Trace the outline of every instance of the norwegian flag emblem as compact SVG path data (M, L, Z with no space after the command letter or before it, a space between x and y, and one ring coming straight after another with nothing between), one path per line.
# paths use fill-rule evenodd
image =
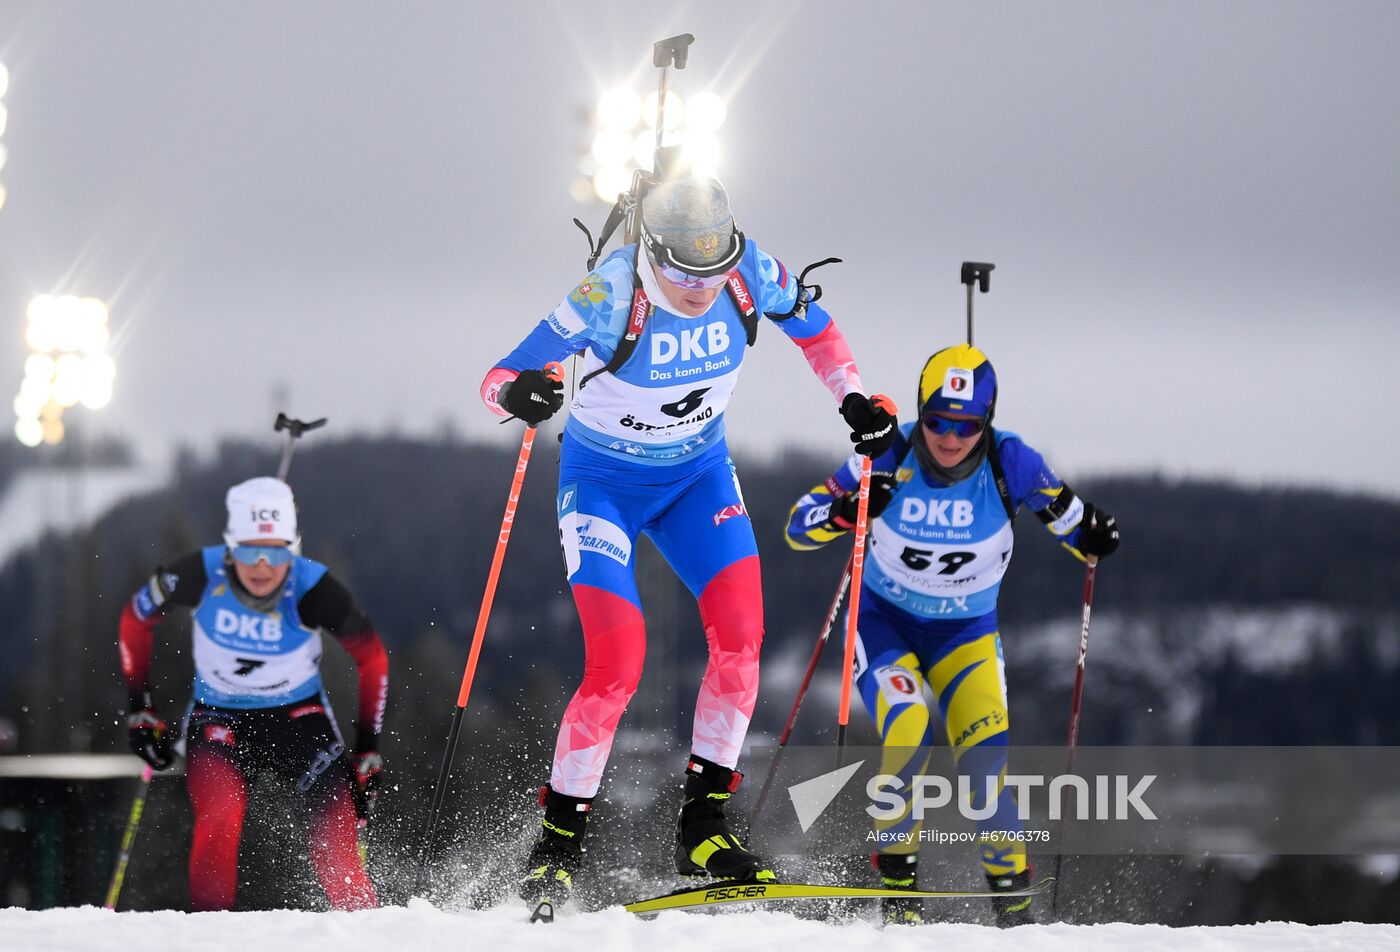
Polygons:
M258 531L262 533L272 533L275 528L273 523L258 523Z

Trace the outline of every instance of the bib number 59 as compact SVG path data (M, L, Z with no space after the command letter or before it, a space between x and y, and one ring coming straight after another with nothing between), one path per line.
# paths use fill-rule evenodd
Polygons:
M923 571L931 568L934 563L935 550L916 548L908 545L899 557L905 565L916 571ZM957 573L961 567L973 561L977 555L973 552L955 551L940 555L936 561L945 566L936 573L942 575L952 575Z

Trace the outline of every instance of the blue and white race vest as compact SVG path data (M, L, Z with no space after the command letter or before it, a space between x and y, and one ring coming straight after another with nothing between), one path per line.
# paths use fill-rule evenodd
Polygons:
M1000 497L988 462L984 462L974 475L948 487L929 483L915 465L912 473L901 472L902 481L882 515L871 523L869 558L866 569L866 585L884 599L919 617L953 619L979 617L995 610L1000 584L1012 555L1014 536L1011 522Z
M638 272L636 244L617 249L583 280L499 366L522 370L583 351L579 379L608 365L627 327L633 298L633 275L636 270L653 309L630 360L615 374L599 374L577 391L565 432L593 449L634 462L669 465L721 444L724 432L723 417L735 388L748 341L743 318L728 292L722 290L704 316L688 317L670 312L651 268L644 263ZM780 262L749 242L737 270L754 299L758 313L785 314L793 310L798 283ZM813 304L803 317L776 322L788 336L798 341L820 334L831 323L828 313Z
M247 607L232 593L224 562L225 546L214 546L201 550L208 582L192 617L195 674L194 701L221 707L247 709L281 706L319 693L321 689L320 664L322 645L320 632L303 626L296 607L302 596L326 574L326 566L301 556L295 557L276 609L263 613Z

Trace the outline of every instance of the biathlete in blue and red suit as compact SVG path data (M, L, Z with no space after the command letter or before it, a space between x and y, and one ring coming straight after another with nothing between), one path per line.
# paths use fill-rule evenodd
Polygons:
M964 344L938 351L926 362L919 381L919 420L903 426L888 451L874 459L869 503L870 557L866 560L858 617L855 683L883 741L882 772L903 778L902 806L876 819L874 834L883 849L872 858L885 887L915 889L922 816L912 811L908 793L929 759L936 728L925 689L935 701L961 777L967 776L975 809L988 810L986 790L995 790L989 815L978 822L981 863L993 892L1015 892L1030 886L1031 876L1016 805L1004 782L1010 726L997 607L1000 584L1012 558L1014 516L1021 507L1031 511L1074 557L1104 557L1118 549L1119 532L1115 517L1082 499L1056 476L1039 453L1013 433L992 428L998 385L991 363L979 349ZM847 533L856 521L860 460L854 457L793 505L786 537L793 549L816 549ZM1033 921L1028 897L998 897L992 903L1000 926ZM895 899L883 902L887 922L920 922L917 900Z
M130 701L129 738L134 752L158 771L172 764L174 745L152 703L149 673L154 629L173 605L191 609L195 682L186 722L187 785L196 820L188 870L191 899L195 911L232 909L237 895L239 845L250 786L257 772L270 771L295 784L310 810L309 849L315 872L333 909L351 910L378 906L376 893L357 852L357 820L372 809L383 762L378 750L388 688L388 657L379 636L348 590L320 564L301 556L294 499L286 483L265 476L236 485L227 494L228 521L224 545L206 548L160 568L123 609L119 631L121 661ZM321 679L322 632L328 633L353 656L359 672L358 736L353 753L349 752L333 716Z
M648 535L698 602L710 656L699 689L674 859L681 874L773 879L768 863L743 847L726 826L723 807L742 776L735 769L756 699L763 614L757 544L724 436L724 415L761 317L767 317L803 350L809 364L837 402L860 452L880 453L895 436L897 422L880 398L867 398L847 343L831 318L783 265L737 231L723 186L711 179L687 178L659 184L642 201L640 243L624 246L605 259L484 379L481 396L494 412L538 424L563 405L562 387L539 369L582 352L581 382L564 429L557 509L567 574L582 623L586 655L583 682L562 716L549 784L542 789L543 831L527 862L521 894L530 899L566 900L580 857L580 844L621 715L639 685L646 634L632 562L638 535Z

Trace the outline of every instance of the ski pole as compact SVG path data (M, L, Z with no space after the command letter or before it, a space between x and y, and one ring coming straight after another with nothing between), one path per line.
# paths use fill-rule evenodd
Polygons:
M851 562L850 605L848 610L845 647L842 672L842 686L838 717L837 766L842 766L854 675L854 660L860 598L868 524L868 515L872 462L871 456L863 456L858 499L855 539ZM893 416L897 414L897 407L890 398L882 394L878 394L870 399Z
M436 827L444 800L453 757L459 736L464 712L467 705L505 553L511 532L527 466L538 427L531 425L525 429L479 612L468 659L460 687L425 831L419 859L419 882L427 863ZM544 369L550 379L563 382L563 366L551 361Z
M843 660L841 692L838 715L838 768L843 762L854 674L855 645L861 585L863 576L864 554L867 532L869 494L872 466L871 458L865 455L862 459L862 470L859 489L855 539L851 562L852 575L850 605L848 609Z
M829 637L852 575L852 564L853 556L847 561L843 573L797 694L791 711L779 740L777 750L754 807L750 823L756 822L762 810L794 727L795 721Z
M154 771L150 765L146 764L142 772L137 793L130 812L125 830L121 841L119 855L106 896L104 908L114 911L123 885L133 843L144 809L145 803Z
M279 412L274 425L274 431L279 432L285 429L288 433L288 441L284 448L278 469L277 478L285 482L290 466L292 457L297 441L304 433L324 426L327 422L327 418L322 418L308 422L288 417L285 413Z
M995 267L993 263L973 262L966 261L961 264L960 281L967 286L967 342L970 347L973 343L973 297L974 283L979 287L981 292L986 294L989 290L990 273Z
M1079 729L1092 603L1097 562L1097 556L1086 556L1086 569L1082 600L1082 613L1075 682L1073 690L1070 720L1067 743L1067 761L1066 774L1072 773ZM1052 917L1059 918L1058 906L1059 886L1064 854L1063 834L1066 814L1061 803L1059 830L1056 840L1058 845L1054 868L1055 885L1051 897Z

